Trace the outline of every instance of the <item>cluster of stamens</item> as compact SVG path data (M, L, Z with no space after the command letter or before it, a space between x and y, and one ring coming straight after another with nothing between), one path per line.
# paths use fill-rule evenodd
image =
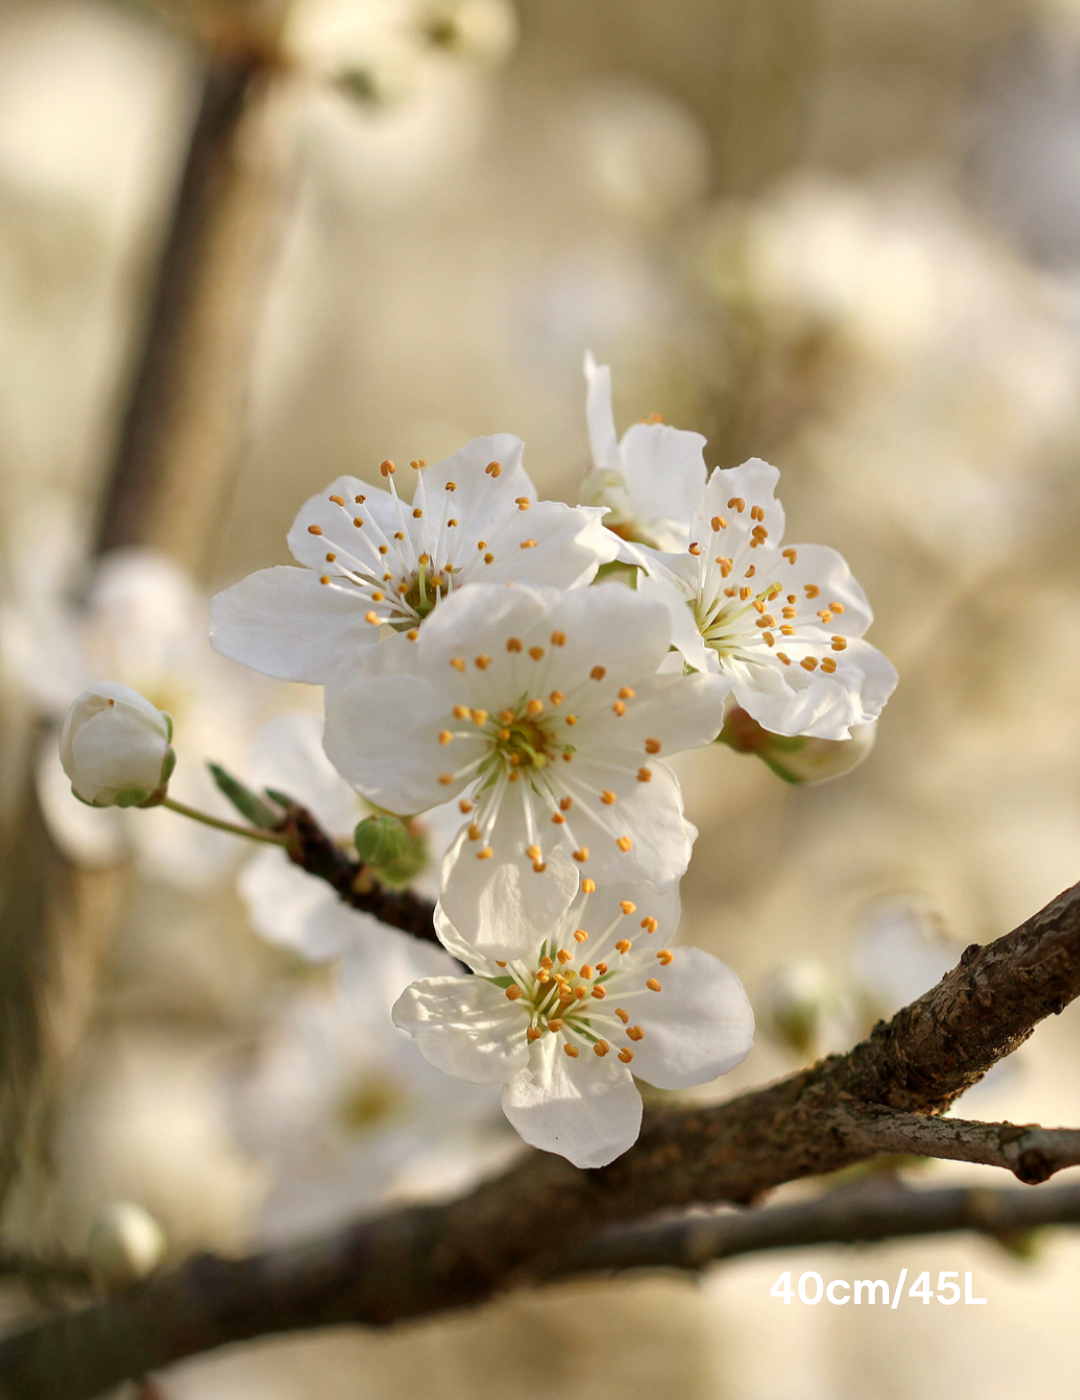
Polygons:
M483 749L459 768L439 773L438 782L447 787L467 779L474 780L473 795L459 799L461 814L473 817L468 828L469 839L478 844L477 858L490 859L495 853L489 842L502 800L511 786L524 780L539 802L524 801L528 840L525 853L538 873L546 869L537 808L570 844L574 859L583 864L589 860L589 848L574 837L572 811L583 812L611 835L621 852L632 850L633 840L606 815L617 803L617 794L609 788L595 789L571 767L577 749L571 738L581 718L579 710L596 705L587 690L606 678L606 668L597 664L569 694L547 685L545 659L566 645L566 633L555 629L545 645L526 645L520 638L510 637L505 644L507 653L518 659L514 672L516 700L496 713L459 703L452 710L455 726L439 730L439 744L446 747L461 739L483 739ZM462 675L485 671L492 665L492 655L483 653L469 661L463 657L450 658L450 667ZM636 694L632 687L621 686L609 708L616 720L624 717ZM647 756L660 753L660 740L648 738L644 746ZM636 772L637 782L649 782L653 774L646 765Z
M419 624L459 582L458 576L467 571L472 560L471 551L461 560L483 497L477 499L468 518L463 521L445 511L435 542L422 549L418 536L425 509L404 503L395 489L395 464L387 460L379 468L396 507L399 528L388 535L365 510L366 494L356 494L349 500L336 493L327 499L340 510L343 529L324 556L325 571L319 576L323 586L359 590L371 606L364 619L374 627L386 625L417 640ZM474 541L478 559L485 566L496 562L486 539ZM484 470L489 481L496 481L504 469L499 462L490 462ZM363 547L352 551L342 541L354 530L359 532ZM514 499L519 510L528 510L532 502L525 496ZM308 525L308 534L321 537L325 532L320 524ZM457 490L457 482L447 480L444 490L450 494ZM409 463L418 472L428 464L421 459ZM536 540L521 542L521 548L536 546Z
M773 659L787 668L797 664L809 673L819 668L828 676L837 672L837 657L805 655L797 663L783 648L783 639L790 638L801 643L820 644L820 630L845 611L843 603L835 600L814 608L822 593L818 584L802 584L803 597L776 579L761 588L756 562L748 562L748 552L766 545L769 535L762 505L749 508L754 527L730 555L708 555L702 561L698 596L692 603L699 631L705 643L722 658L760 664ZM714 547L730 524L724 515L714 516L710 522ZM843 635L831 635L828 649L837 654L846 650L849 641ZM797 550L792 546L780 551L789 568L797 563ZM742 497L732 497L726 505L739 515L747 509ZM689 545L689 553L697 558L704 554L702 545L696 540ZM738 582L726 582L734 574Z
M635 1024L625 1004L638 997L662 992L662 984L656 976L637 978L653 966L668 967L676 956L669 948L656 951L651 959L640 951L632 956L633 940L622 936L608 946L623 919L638 912L632 900L620 901L620 912L606 930L592 941L584 928L574 926L571 937L576 947L562 946L559 936L545 942L535 963L526 960L496 963L504 975L496 980L505 987L506 998L528 1015L527 1039L532 1042L549 1033L561 1036L565 1055L575 1059L586 1049L601 1058L614 1050L622 1064L631 1064L635 1052L625 1041L640 1042L646 1034L642 1026ZM657 933L658 921L647 915L638 922L646 937ZM581 885L586 898L596 890L593 880L585 879ZM570 922L580 919L585 909L580 907ZM591 952L584 946L591 941Z

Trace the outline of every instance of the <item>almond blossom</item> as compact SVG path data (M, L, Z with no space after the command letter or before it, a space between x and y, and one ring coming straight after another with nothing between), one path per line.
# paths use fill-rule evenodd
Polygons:
M616 546L601 524L602 511L539 500L522 464L523 442L509 433L478 438L431 468L415 460L416 486L411 504L402 500L396 488L394 463L381 463L382 487L347 475L304 504L287 538L300 567L280 566L256 572L216 597L211 610L211 641L219 652L274 677L319 684L350 674L387 632L402 634L392 641L417 640L422 623L442 601L470 583L519 581L565 588L590 582L600 564L615 558Z
M492 947L500 946L501 904L508 897L546 902L563 898L547 856L559 847L596 877L668 884L686 871L695 830L684 818L678 783L660 755L707 744L716 736L722 716L713 677L655 674L669 647L671 631L667 609L620 585L564 591L543 588L476 586L447 599L406 654L407 672L397 659L386 675L365 674L327 692L326 750L332 762L371 802L402 815L425 810L448 798L457 798L463 825L444 868L444 898L461 928Z
M562 1155L579 1167L600 1167L629 1149L639 1134L643 1106L634 1076L662 1089L682 1089L712 1080L742 1062L752 1046L753 1014L741 982L730 968L702 949L670 947L679 916L678 890L635 885L601 888L588 877L573 889L556 921L538 917L527 901L513 908L510 956L493 960L460 934L440 905L435 922L443 945L476 975L433 977L409 986L392 1009L394 1023L413 1034L426 1061L449 1074L478 1084L503 1083L502 1105L507 1118L526 1143Z
M703 452L707 440L699 433L675 429L658 421L636 423L620 439L616 435L611 401L610 367L596 364L591 352L586 352L587 416L589 439L594 466L582 484L581 494L584 504L606 506L605 525L621 538L665 550L685 549L689 541L689 519L708 477ZM618 556L626 562L634 562L634 556L623 548Z
M718 676L728 702L739 706L767 730L783 735L804 735L833 740L851 738L851 728L876 720L898 680L893 664L862 637L873 617L865 595L839 552L822 545L781 546L785 515L774 495L779 471L757 458L736 468L714 472L692 515L687 552L668 554L637 546L636 556L647 572L638 584L643 596L665 602L671 613L674 645L686 667Z

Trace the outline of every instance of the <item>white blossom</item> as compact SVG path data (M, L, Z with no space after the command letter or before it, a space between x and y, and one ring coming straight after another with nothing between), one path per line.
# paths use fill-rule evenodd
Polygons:
M451 1084L422 1061L407 1037L392 1025L389 1014L393 1002L413 978L450 971L452 963L442 950L384 933L384 938L345 958L338 978L329 986L306 987L273 1016L254 1062L228 1084L232 1123L242 1146L264 1166L269 1183L259 1216L259 1234L266 1239L282 1239L333 1226L392 1197L463 1190L505 1150L495 1091L470 1084Z
M601 524L602 511L539 500L521 462L524 444L510 434L476 438L446 460L430 467L415 462L416 488L410 505L397 494L394 464L382 463L383 488L344 476L303 506L287 538L300 567L280 566L255 573L215 598L211 614L211 641L220 652L270 675L319 684L347 676L375 652L374 644L389 630L388 643L402 653L440 603L468 585L516 580L565 588L590 582L600 564L613 558L617 548Z
M447 949L473 969L473 977L446 976L418 982L405 991L393 1009L394 1022L414 1035L422 1055L439 1070L476 1083L503 1083L503 1111L526 1143L565 1156L578 1167L604 1166L632 1145L640 1130L642 1104L633 1076L662 1089L682 1089L714 1079L742 1061L752 1047L753 1013L738 976L717 958L696 948L671 948L679 914L678 891L637 885L599 889L587 877L576 890L576 871L566 862L573 881L558 918L540 917L528 900L514 906L507 958L493 960L460 934L440 906L435 917L439 935Z
M568 590L477 585L447 600L406 655L411 669L364 675L327 692L326 750L334 765L374 804L402 815L425 810L441 799L457 798L463 823L444 872L444 900L461 930L499 947L503 899L528 889L527 900L561 900L558 876L547 871L548 854L561 847L594 876L667 884L685 872L695 831L684 818L678 781L659 755L711 743L722 720L713 677L655 674L669 647L670 625L666 609L621 586Z
M662 553L638 546L637 557L647 570L638 587L644 596L663 601L671 612L674 645L686 667L718 676L728 702L739 706L764 728L781 735L805 735L826 739L849 739L852 727L876 720L898 680L894 666L862 637L873 617L865 596L839 552L822 545L781 546L785 516L774 494L779 471L757 458L736 468L714 472L694 511L686 553Z
M631 425L621 440L617 437L612 410L610 370L607 365L597 365L591 353L586 351L587 419L593 468L582 484L581 494L584 504L606 506L605 525L621 538L665 550L680 550L689 543L689 518L706 482L707 472L703 454L706 439L698 433L679 430L655 420ZM619 558L634 563L634 555L623 549Z
M71 783L74 794L83 802L97 807L130 806L145 802L166 783L174 761L170 743L173 722L134 689L121 683L104 681L83 692L71 704L59 738L60 762Z

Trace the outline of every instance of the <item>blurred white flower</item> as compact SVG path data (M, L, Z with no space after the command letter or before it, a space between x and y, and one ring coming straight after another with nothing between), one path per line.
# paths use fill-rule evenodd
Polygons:
M634 1076L662 1089L681 1089L710 1081L744 1060L753 1042L753 1012L737 975L715 957L695 948L670 949L680 914L677 888L660 895L652 886L630 885L601 889L586 879L578 893L576 873L565 857L555 856L567 865L569 897L555 922L526 900L506 911L508 958L492 960L459 934L440 907L436 916L439 938L453 954L473 969L473 977L438 977L411 985L393 1008L394 1022L415 1036L421 1055L447 1074L480 1084L503 1084L502 1105L507 1118L528 1144L565 1156L577 1167L599 1167L631 1147L640 1130L642 1107Z
M606 507L605 525L622 538L666 550L684 549L689 541L690 517L706 483L707 471L703 454L705 437L657 422L637 423L618 439L612 411L610 369L605 365L597 365L591 353L586 351L587 419L593 466L581 486L581 498L586 505ZM619 557L633 563L634 556L623 548Z
M879 651L861 638L873 618L867 600L841 555L825 545L781 546L785 515L774 494L780 472L757 458L737 468L714 472L693 514L686 554L664 554L642 547L634 551L647 570L637 589L642 596L664 602L672 616L672 642L686 666L720 677L719 704L728 696L764 728L781 735L805 735L828 740L849 740L852 727L875 721L897 682L896 670Z
M292 950L308 961L321 962L389 940L411 940L365 914L346 906L329 886L295 866L278 848L262 847L244 866L237 881L253 927L267 941ZM322 745L322 723L313 715L295 713L278 716L261 729L252 746L247 767L260 786L274 788L304 804L316 817L324 830L348 846L354 826L372 811L329 762ZM410 823L427 844L428 860L409 886L432 901L438 897L441 861L461 822L455 803L431 810Z
M91 1227L87 1244L87 1256L96 1278L110 1288L122 1288L147 1278L161 1265L167 1252L167 1239L160 1225L153 1216L138 1203L129 1201L115 1201L102 1208Z
M171 746L172 720L129 686L104 680L81 694L72 703L59 736L60 763L71 782L74 795L84 802L97 807L141 805L166 785L175 759Z
M417 480L411 505L404 504L396 491L394 464L384 461L381 470L389 490L344 476L304 505L288 535L289 546L302 568L281 566L254 573L213 599L210 638L220 652L270 675L317 684L346 678L373 660L384 627L393 630L384 645L408 667L408 643L418 639L424 621L444 599L475 583L515 582L569 586L590 582L600 564L614 558L615 548L601 525L601 512L538 499L521 462L524 444L510 434L478 438L433 467L413 462Z
M289 1003L271 1025L255 1065L230 1086L234 1121L242 1145L262 1162L273 1182L261 1210L260 1232L266 1239L281 1239L332 1226L395 1197L451 1193L464 1189L506 1151L505 1138L498 1132L498 1096L490 1088L452 1084L418 1057L408 1038L391 1024L388 1010L412 978L445 971L453 965L441 950L383 932L383 942L366 944L362 955L346 959L334 986L308 988Z
M668 649L671 629L665 609L620 585L566 590L478 585L449 597L423 629L417 644L406 651L410 672L396 664L388 675L367 674L327 692L326 750L334 765L372 801L402 815L425 810L443 797L458 797L462 826L445 868L443 900L460 930L497 949L505 939L501 901L527 887L538 905L563 898L556 878L547 871L547 854L561 847L598 879L646 880L665 885L685 872L695 831L685 820L677 780L659 755L710 743L723 717L712 678L655 674Z

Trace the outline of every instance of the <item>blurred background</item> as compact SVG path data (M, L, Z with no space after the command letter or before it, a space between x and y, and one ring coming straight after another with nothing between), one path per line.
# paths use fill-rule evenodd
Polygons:
M72 801L55 756L56 725L71 697L94 677L127 680L177 717L177 795L219 811L202 759L296 793L345 834L358 811L318 758L318 697L217 659L204 639L208 596L253 569L288 561L285 534L301 501L342 472L368 476L383 458L437 460L481 432L517 432L540 493L573 502L587 464L582 353L611 364L619 431L652 413L707 435L710 467L761 455L779 466L789 536L842 550L878 616L871 636L902 676L867 762L828 786L788 786L755 759L717 748L681 766L689 813L702 831L684 888L684 937L719 954L742 975L763 1024L754 1053L704 1101L768 1080L852 1039L935 981L966 945L1003 934L1080 875L1080 4L1066 0L268 0L4 0L0 18L0 794L4 844L0 881L0 1239L9 1250L83 1253L135 1205L148 1258L291 1238L387 1201L458 1191L516 1151L490 1098L431 1083L384 1009L430 956L381 934L246 850L166 813L91 812ZM691 1400L892 1400L947 1387L955 1398L1074 1394L1080 1242L1064 1233L1020 1241L950 1239L750 1257L691 1281L658 1278L567 1287L381 1337L346 1331L261 1344L179 1366L159 1379L169 1400L317 1400L369 1396L655 1395L658 1387ZM1080 1012L1071 1007L960 1104L968 1117L1080 1123ZM985 1308L815 1309L769 1299L781 1269L893 1279L901 1268L972 1270ZM27 1320L49 1301L12 1283L0 1295L0 1319ZM935 1163L911 1172L917 1182L1000 1181L987 1170Z

